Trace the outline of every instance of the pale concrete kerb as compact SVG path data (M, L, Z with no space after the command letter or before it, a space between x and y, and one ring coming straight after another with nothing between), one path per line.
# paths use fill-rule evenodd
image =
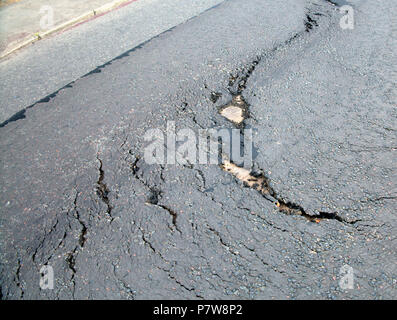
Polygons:
M113 0L97 8L88 11L76 17L71 18L64 22L59 24L48 30L41 32L36 32L32 31L32 34L26 37L19 42L15 44L10 47L7 47L4 51L0 53L0 59L4 58L14 52L35 42L50 35L60 31L64 30L77 24L88 20L106 13L121 6L137 1L138 0Z

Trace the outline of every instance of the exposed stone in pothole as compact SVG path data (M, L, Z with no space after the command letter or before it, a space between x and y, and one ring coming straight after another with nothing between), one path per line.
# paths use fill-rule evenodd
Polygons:
M272 195L272 191L269 186L267 179L263 175L254 176L251 171L241 167L239 167L233 163L225 159L222 165L222 169L230 173L245 184L246 186L256 190L264 195Z
M242 124L242 123L248 116L248 107L246 103L241 95L237 95L233 97L232 101L225 105L221 107L220 106L219 112L221 115L230 121L238 125Z

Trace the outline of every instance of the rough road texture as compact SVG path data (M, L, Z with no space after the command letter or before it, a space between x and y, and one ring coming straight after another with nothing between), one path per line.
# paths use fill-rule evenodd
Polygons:
M356 24L354 31L339 28L340 12L336 3L320 0L291 0L279 2L230 0L126 53L21 112L0 127L1 173L1 295L3 299L77 299L86 298L133 299L223 299L304 298L319 299L364 298L397 298L396 236L397 226L396 126L397 38L395 1L359 1L355 2ZM176 121L176 128L234 128L217 111L239 93L249 107L249 118L245 119L244 126L253 128L256 153L252 172L265 181L269 196L259 188L252 188L217 165L149 165L143 160L144 134L150 128L166 129L166 121ZM55 272L55 290L40 290L40 266L50 264ZM354 290L342 290L338 284L340 268L346 264L354 268Z

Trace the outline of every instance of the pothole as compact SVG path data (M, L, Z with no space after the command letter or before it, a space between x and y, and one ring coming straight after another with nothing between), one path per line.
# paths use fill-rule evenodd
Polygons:
M304 209L298 205L285 201L280 197L279 197L275 191L270 185L269 179L263 174L258 174L244 168L240 167L224 158L221 168L225 171L235 176L238 180L242 181L245 186L257 191L265 198L269 201L273 202L280 212L289 215L298 215L303 217L312 222L319 223L323 220L334 220L348 224L354 224L361 220L349 221L339 215L335 212L320 212L313 216L306 213Z
M237 125L241 125L243 122L248 116L248 107L241 95L237 95L233 97L232 101L227 104L223 106L219 109L219 113L224 117L230 121Z
M251 173L251 171L244 168L239 167L233 163L225 159L222 165L222 169L230 173L245 184L246 186L256 190L264 195L269 195L273 196L272 191L268 183L267 178L262 175L258 175L256 176Z

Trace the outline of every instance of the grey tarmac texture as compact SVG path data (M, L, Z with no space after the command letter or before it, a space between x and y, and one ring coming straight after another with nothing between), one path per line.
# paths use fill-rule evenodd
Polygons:
M133 47L185 21L222 2L222 0L197 0L193 1L165 0L138 0L120 9L112 11L104 15L73 28L43 39L19 51L0 62L0 79L1 83L0 92L0 122L4 122L11 116L45 96L49 95L61 87L91 71L97 66L103 64Z
M230 0L171 30L99 68L25 111L24 117L1 127L1 292L4 299L79 299L83 298L134 299L289 299L396 298L396 179L395 156L396 150L395 31L395 3L354 2L357 24L353 31L339 29L340 14L336 5L324 0L292 0L274 3L255 0L244 1ZM166 129L166 121L175 121L177 128L234 128L233 124L222 118L217 111L239 91L249 106L250 117L243 124L254 129L257 152L253 170L266 175L279 200L297 205L309 215L328 213L330 218L314 223L302 216L285 214L255 190L248 188L216 165L148 165L142 157L145 146L143 135L150 128ZM46 264L54 267L55 290L39 290L39 268ZM346 264L354 268L355 284L353 291L339 288L339 269ZM214 93L221 93L220 99L214 103Z

